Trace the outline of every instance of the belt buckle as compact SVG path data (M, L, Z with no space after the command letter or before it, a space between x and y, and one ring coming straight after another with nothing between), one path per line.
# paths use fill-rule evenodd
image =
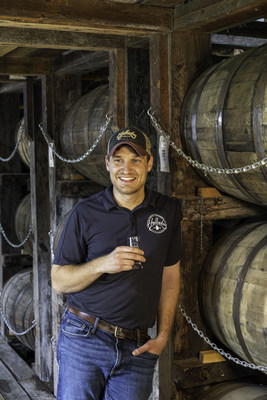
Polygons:
M116 326L115 329L114 333L114 337L121 339L124 339L124 336L119 333L121 328L118 326Z
M114 333L114 337L116 337L117 339L118 335L117 337L119 327L117 326L116 325Z

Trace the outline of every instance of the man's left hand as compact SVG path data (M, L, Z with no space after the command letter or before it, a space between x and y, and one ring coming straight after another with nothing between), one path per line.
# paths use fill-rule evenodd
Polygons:
M166 345L168 339L164 338L156 337L158 338L148 340L145 344L139 347L132 352L133 356L137 356L145 352L149 352L158 355L160 355Z

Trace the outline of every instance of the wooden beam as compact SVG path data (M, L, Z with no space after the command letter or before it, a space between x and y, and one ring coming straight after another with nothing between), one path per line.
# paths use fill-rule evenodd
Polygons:
M0 44L2 45L22 47L47 48L89 50L107 50L117 48L124 48L125 44L125 36L92 33L76 32L70 30L68 31L57 31L55 27L51 27L50 32L46 29L40 29L40 26L36 29L14 26L1 26L1 19L0 22Z
M266 15L267 13L267 4L265 0L215 0L211 2L210 0L193 0L179 5L174 9L174 29L181 31L197 31L214 32L239 24L255 20Z
M45 75L51 73L51 62L49 59L36 57L18 58L20 57L0 57L0 75L13 75L34 76L43 74Z
M132 4L112 3L90 0L85 1L81 0L59 0L47 1L23 0L14 0L11 2L7 0L2 0L0 7L0 25L5 26L9 25L26 28L29 27L38 29L42 28L52 30L81 31L85 32L98 33L128 34L133 33L147 34L149 32L171 31L172 27L172 10L167 8L145 6Z
M263 38L256 38L250 37L240 36L217 34L212 34L211 37L211 43L213 44L226 46L231 47L244 49L257 47L263 45L267 43L267 39Z
M182 197L176 196L180 203L182 209L183 219L185 221L194 221L202 219L205 220L213 220L237 218L262 217L267 215L267 211L266 207L263 207L243 201L233 197L227 196L212 198L202 198L195 196Z

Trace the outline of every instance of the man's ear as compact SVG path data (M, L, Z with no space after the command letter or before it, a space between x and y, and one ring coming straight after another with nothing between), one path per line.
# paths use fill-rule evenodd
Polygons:
M105 163L107 171L110 171L109 166L109 159L107 155L105 157Z
M153 166L153 156L151 155L149 160L148 163L148 172L150 172Z

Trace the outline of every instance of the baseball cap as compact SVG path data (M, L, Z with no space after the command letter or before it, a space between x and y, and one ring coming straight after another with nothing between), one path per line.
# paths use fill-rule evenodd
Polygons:
M113 134L109 140L107 148L107 155L112 156L117 148L121 145L125 144L131 146L139 155L143 157L147 155L151 155L151 143L149 139L146 134L139 129L135 127L126 127L121 129Z

